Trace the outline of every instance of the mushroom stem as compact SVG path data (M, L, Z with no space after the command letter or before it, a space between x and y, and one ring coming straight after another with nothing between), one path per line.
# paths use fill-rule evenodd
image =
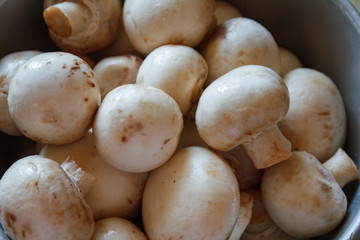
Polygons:
M271 127L263 132L252 141L249 143L244 143L243 146L245 150L248 155L252 160L255 168L260 169L266 168L278 163L287 159L291 156L291 144L289 140L283 135L276 124Z
M78 164L75 159L74 159L70 156L68 156L65 160L61 165L61 166L68 175L76 184L81 193L84 195L89 191L96 179L95 175L88 170L81 168Z
M335 154L329 159L325 162L324 161L323 166L329 170L332 174L342 189L346 184L347 184L354 180L359 179L359 173L356 166L353 161L346 153L343 149L339 148Z
M43 13L44 19L49 29L53 30L53 33L61 37L67 38L75 35L85 29L90 21L89 22L90 15L87 7L81 3L75 2L69 2L65 1L51 6L45 9Z

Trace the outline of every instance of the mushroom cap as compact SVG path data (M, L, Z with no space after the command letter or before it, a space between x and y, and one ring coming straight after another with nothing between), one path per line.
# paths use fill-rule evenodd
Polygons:
M220 151L228 151L241 144L250 141L263 131L280 121L284 117L288 110L289 104L289 98L288 91L285 84L279 75L274 71L267 67L254 65L247 65L235 69L220 77L205 89L200 98L195 117L197 128L202 139L213 148Z
M124 2L124 12L123 17L125 29L132 44L141 54L146 55L156 48L163 45L170 44L179 44L194 47L200 43L207 33L212 21L213 16L214 0L200 0L196 1L190 0L179 1L165 0L146 1L138 0L133 0Z
M219 25L223 23L225 21L233 18L242 17L242 15L238 9L232 4L228 2L224 1L216 0L218 1L215 1L214 9L214 13L216 20L217 25Z
M11 239L82 239L91 239L92 234L94 227L94 220L91 210L78 189L59 164L52 160L37 155L33 155L21 159L15 162L4 174L0 182L0 222Z
M54 145L46 145L40 150L40 155L54 160L61 164L68 155L74 158L81 168L90 170L95 176L96 180L88 192L83 196L91 208L96 220L107 217L115 216L125 218L129 218L136 217L139 212L142 194L148 174L146 173L130 173L119 170L113 167L101 158L95 146L92 133L90 130L85 136L78 141L65 145L58 146Z
M95 75L89 66L80 58L72 54L63 52L50 52L36 55L22 65L14 76L9 90L8 101L10 114L19 129L24 135L33 140L40 142L54 144L66 144L80 139L87 131L100 104L100 92Z
M147 240L147 238L141 230L134 224L128 220L121 218L111 217L109 218L105 218L97 221L95 224L94 234L93 235L92 240Z
M22 136L21 132L17 128L11 117L9 112L8 101L8 93L10 84L12 79L19 67L23 64L29 59L34 56L41 53L40 51L35 51L29 50L27 51L22 51L11 53L7 55L0 60L0 131L1 131L9 135L16 136Z
M322 162L334 155L337 150L344 145L346 133L346 114L344 105L341 94L331 79L317 70L305 68L300 68L292 71L287 74L284 79L289 91L291 101L288 113L283 120L279 122L279 127L284 136L291 142L293 151L298 150L306 151L312 154Z
M289 72L292 70L299 68L300 68L303 66L301 62L297 56L294 53L287 49L282 47L279 47L280 57L280 71L279 75L282 77L283 77Z
M260 65L268 67L277 72L280 72L280 55L278 46L270 32L267 29L257 22L251 19L242 17L230 19L224 22L214 31L205 47L202 51L202 54L207 62L209 67L209 73L207 81L207 85L227 72L238 67L246 65Z
M95 144L102 158L113 166L124 171L133 172L146 172L154 169L158 167L168 160L175 151L178 143L183 126L183 121L182 114L178 105L170 96L161 90L151 87L132 84L126 84L118 87L109 92L103 101L98 111L93 125Z
M275 223L285 232L293 236L301 238L308 238L321 235L331 231L339 225L346 214L347 204L346 196L330 172L311 154L304 151L295 151L289 159L266 169L262 179L261 190L264 204L269 214Z
M150 86L158 88L170 95L178 104L183 114L186 114L192 105L197 101L207 76L208 70L207 64L204 58L196 51L192 48L180 45L167 45L157 48L148 55L140 67L136 81L137 84Z
M159 168L153 171L150 175L145 187L142 206L142 217L145 231L150 239L157 239L161 240L170 239L183 239L194 240L202 239L213 240L226 239L233 229L239 213L240 201L240 194L236 178L231 168L224 160L210 150L200 147L187 147L175 153L171 159Z

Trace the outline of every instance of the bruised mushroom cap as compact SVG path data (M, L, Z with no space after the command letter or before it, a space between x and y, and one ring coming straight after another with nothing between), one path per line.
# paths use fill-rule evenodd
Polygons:
M90 130L85 136L78 141L68 144L59 146L46 144L41 150L40 155L54 160L61 164L68 155L74 158L80 167L92 171L96 179L93 185L84 196L91 208L94 215L95 220L107 217L116 216L126 218L135 218L139 212L142 194L148 174L146 173L130 173L119 170L113 167L101 158L95 146L92 133Z
M93 125L95 144L102 158L113 166L124 171L133 172L146 172L155 169L167 161L175 151L178 143L183 126L183 121L182 114L178 105L170 96L161 90L151 87L132 84L128 84L113 89L104 99L98 111Z
M217 0L216 2L215 0L214 13L217 25L219 25L223 23L225 21L233 18L242 17L242 15L238 9L232 4L228 2L224 1Z
M205 47L202 51L202 54L207 62L209 67L209 73L206 85L208 85L216 79L231 70L244 65L260 65L268 67L277 72L280 72L280 55L278 46L270 32L264 27L254 20L242 17L238 17L225 21L214 31Z
M91 239L94 227L94 219L90 208L84 199L77 187L58 163L49 159L39 156L34 155L17 160L5 173L0 182L0 222L11 239L82 239Z
M142 217L145 230L149 239L202 239L213 240L226 239L233 229L239 213L240 201L240 194L236 178L232 170L226 162L221 158L208 149L200 147L187 147L175 153L169 161L151 173L145 187L142 206Z
M124 2L124 13L123 17L125 29L133 46L142 54L146 55L156 48L163 45L170 44L179 44L194 47L200 43L207 33L212 21L213 17L214 0L199 0L197 1L189 0L180 1L166 0L144 1L138 0L133 0Z
M158 88L170 95L178 104L183 114L186 114L192 105L197 101L207 76L208 70L207 64L203 57L196 51L192 48L186 46L176 45L166 45L158 48L153 51L146 57L139 70L136 81L137 84L150 86Z
M93 235L92 240L147 240L147 238L141 230L133 223L126 219L114 217L106 218L97 221L95 224L94 234Z
M24 135L33 140L40 142L54 144L66 144L80 139L87 131L100 104L100 92L95 75L89 66L80 58L72 54L63 52L50 52L48 53L43 53L33 57L21 66L13 78L9 91L8 101L10 114L19 129Z
M312 154L302 151L295 151L289 159L285 161L266 169L262 181L261 190L264 204L269 214L275 223L284 231L293 236L301 238L308 238L318 236L329 232L336 228L341 222L346 214L347 204L347 200L343 191L330 172L325 168L321 164Z
M288 110L289 104L289 98L288 91L285 84L279 75L269 68L263 66L251 65L247 65L235 69L220 77L205 89L200 98L195 117L197 128L202 139L213 148L220 151L228 151L239 145L250 141L266 129L277 123L284 117Z
M332 156L338 149L344 145L346 132L346 114L344 104L340 93L336 86L329 77L316 70L305 68L300 68L292 71L285 76L284 80L289 90L290 98L291 99L288 113L278 126L286 138L291 142L293 151L296 150L306 151L312 154L323 162Z
M63 51L75 53L90 53L101 49L110 44L116 36L122 12L122 6L120 1L116 0L103 0L99 1L91 0L72 1L56 0L45 0L43 16L49 30L50 36L56 45L62 49Z
M0 131L13 136L19 136L23 134L18 130L11 117L9 112L8 101L8 93L10 84L12 79L16 72L20 67L23 64L29 59L34 56L41 53L40 51L32 51L22 51L11 53L7 55L0 60Z

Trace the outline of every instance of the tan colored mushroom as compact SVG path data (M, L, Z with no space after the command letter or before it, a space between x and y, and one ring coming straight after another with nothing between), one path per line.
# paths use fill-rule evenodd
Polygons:
M288 113L282 121L278 124L280 129L286 138L291 142L293 151L299 150L309 152L323 162L332 156L338 149L344 145L346 132L346 116L345 107L340 93L333 81L326 75L316 70L307 68L299 68L290 72L285 76L284 80L288 88L291 101Z
M161 89L172 97L178 104L183 114L186 114L191 107L198 99L208 73L208 67L206 62L202 56L196 51L190 47L179 45L164 45L152 51L144 60L139 70L136 81L137 84L155 87Z
M236 178L230 166L220 157L208 149L200 147L187 147L175 153L169 161L151 173L145 187L142 206L142 218L145 231L149 239L157 239L161 240L170 239L179 239L196 240L201 239L214 240L225 239L229 236L233 229L239 214L240 202L240 194Z
M92 133L90 130L85 136L78 141L70 144L60 146L50 145L45 145L41 150L40 155L54 160L61 164L66 156L70 155L76 160L80 167L91 170L96 177L96 181L84 196L91 208L94 215L95 220L113 216L125 218L135 218L139 213L142 194L148 174L146 173L130 173L124 172L113 167L101 158L95 146Z
M0 131L6 134L14 136L20 136L22 135L16 126L11 117L9 112L8 101L8 95L9 87L11 83L12 79L16 72L20 67L22 65L29 59L34 56L41 53L40 51L30 50L26 51L13 52L3 57L0 61Z
M136 0L132 0L124 2L124 12L123 17L125 29L132 44L138 52L144 55L148 54L156 48L168 44L179 44L194 47L200 43L207 33L213 18L214 0L200 0L196 1L190 0L179 1L165 0L146 1Z
M231 70L244 65L260 65L268 67L277 72L280 72L280 55L278 46L270 32L259 23L251 19L242 17L238 17L225 21L215 30L202 52L203 55L209 66L209 73L206 85L208 85L221 76Z
M119 56L108 57L104 58L97 63L93 69L98 79L102 100L108 92L117 87L121 85L128 84L132 84L136 83L136 77L143 60L139 57L135 55L123 55Z
M72 54L63 52L49 52L36 55L30 59L18 69L12 80L9 90L8 101L10 114L18 128L25 136L35 141L52 144L64 144L76 141L82 137L88 130L101 101L100 92L95 75L91 68L80 58Z
M73 1L57 0L45 0L43 16L49 30L50 36L56 45L64 51L75 53L88 53L96 51L103 48L111 43L115 38L120 20L122 11L122 6L120 1L116 0L104 0L100 1L90 0Z
M113 166L124 171L135 172L145 172L150 171L164 164L172 155L175 151L178 143L183 126L183 120L181 111L177 103L167 94L159 89L147 86L142 86L135 84L127 84L116 88L109 92L104 99L98 111L93 125L95 144L102 158Z
M0 181L0 222L11 239L26 239L30 240L55 239L91 239L94 228L94 222L93 215L89 206L84 199L78 187L87 186L92 183L92 178L84 180L82 179L90 176L78 167L67 169L77 176L69 176L57 162L37 155L33 155L18 160L7 170ZM78 186L79 181L84 184ZM74 162L70 163L74 167Z
M147 238L141 230L134 224L128 220L121 218L112 217L110 218L105 218L97 221L95 224L94 234L93 235L92 240L147 240Z
M301 62L297 56L294 53L287 49L282 47L279 47L280 55L280 71L279 75L283 78L286 74L292 70L299 68L302 68L303 66Z
M215 1L214 13L216 20L217 25L219 25L223 23L225 21L234 18L241 17L243 16L239 10L231 3L230 2L217 0L218 1Z

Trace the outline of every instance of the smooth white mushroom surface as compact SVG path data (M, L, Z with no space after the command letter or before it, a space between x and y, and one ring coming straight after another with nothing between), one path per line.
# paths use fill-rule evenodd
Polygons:
M0 222L11 239L43 240L54 239L91 239L95 222L90 207L84 199L78 188L67 174L57 162L40 156L33 155L18 160L6 171L0 181Z
M0 131L6 134L14 136L22 136L21 132L18 130L11 117L9 112L8 101L8 93L10 84L12 79L16 72L20 67L23 64L29 59L34 56L41 53L40 51L30 50L24 51L14 52L7 55L0 60Z
M80 58L72 54L63 52L49 52L36 55L30 59L20 67L14 76L10 86L8 98L9 110L10 114L20 131L27 137L35 141L52 144L64 144L76 141L84 135L92 123L93 118L100 104L100 92L95 74L89 66Z
M299 68L290 72L285 76L284 80L288 88L291 101L288 113L282 121L278 125L281 131L284 135L291 143L293 151L299 150L306 151L314 155L322 162L331 157L338 149L344 145L346 134L346 116L345 107L340 93L333 81L323 73L313 69L305 68Z
M175 153L171 159L159 168L153 171L150 175L145 187L142 205L142 218L146 234L152 240L178 239L197 240L202 239L213 240L226 239L233 229L239 213L240 201L240 194L238 184L235 176L231 168L223 159L208 149L200 147L187 147Z
M54 160L61 164L68 155L76 160L80 167L88 169L94 174L96 180L90 189L84 196L91 208L96 220L113 216L125 218L135 218L139 213L142 194L148 174L146 173L130 173L119 170L113 167L101 158L95 146L92 132L89 131L85 136L78 141L70 144L59 146L45 144L41 150L40 155Z
M206 62L200 54L192 48L180 45L166 45L155 49L145 58L139 70L136 81L137 84L155 87L161 89L172 97L178 104L183 114L186 114L192 105L197 102L208 73L208 67Z
M94 234L93 235L92 240L147 240L147 238L143 232L134 224L128 220L121 218L111 217L109 218L105 218L97 221L95 224Z
M199 0L195 1L191 0L176 1L170 0L158 0L152 1L133 0L124 2L123 17L125 29L132 44L141 54L146 55L156 48L163 45L170 44L179 44L194 47L198 45L203 39L207 33L213 19L214 0Z
M113 166L124 171L135 172L145 172L150 171L158 167L167 161L175 151L178 143L183 126L183 120L181 111L174 99L160 89L132 84L127 84L116 88L109 93L104 99L98 111L93 125L95 144L102 158Z
M246 65L260 65L268 67L277 72L280 72L280 55L278 46L270 32L263 26L259 23L251 19L242 17L229 19L216 28L202 51L202 54L207 62L209 67L209 73L206 85L212 83L213 81L229 71L238 67Z

